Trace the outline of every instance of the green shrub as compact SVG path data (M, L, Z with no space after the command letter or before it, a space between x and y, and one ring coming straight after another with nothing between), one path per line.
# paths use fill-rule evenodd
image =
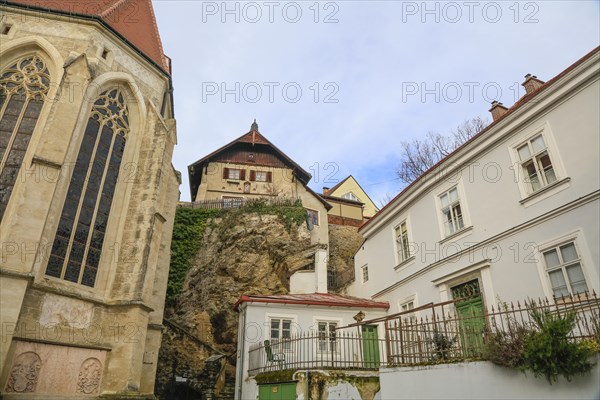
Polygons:
M523 363L520 369L532 371L536 377L543 376L551 383L555 382L561 374L569 381L576 375L582 375L589 372L594 365L589 359L595 352L588 347L569 340L569 335L575 324L575 313L568 313L560 315L552 313L547 310L539 310L532 306L529 313L532 320L535 324L536 330L528 336L523 355Z
M513 368L519 368L523 366L524 361L523 357L528 338L531 333L530 330L521 325L512 327L507 331L498 331L489 335L487 338L488 341L484 350L484 358L498 365Z
M436 360L448 360L450 357L450 352L453 347L457 341L457 337L451 338L441 333L435 332L430 340L434 347L434 352Z

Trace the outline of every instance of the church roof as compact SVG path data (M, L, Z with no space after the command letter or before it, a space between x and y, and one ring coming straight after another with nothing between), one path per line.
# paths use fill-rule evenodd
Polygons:
M91 17L99 20L113 30L167 73L171 74L169 58L164 55L161 41L151 0L98 0L93 2L83 1L55 1L33 0L10 0L3 3L23 6L35 10L57 12L61 14L84 17Z

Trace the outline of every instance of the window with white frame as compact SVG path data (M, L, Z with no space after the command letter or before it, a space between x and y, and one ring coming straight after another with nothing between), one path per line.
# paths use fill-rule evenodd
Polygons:
M398 256L399 262L402 262L406 260L411 257L409 244L407 224L405 220L402 223L395 227L395 235L396 245Z
M275 349L280 352L291 348L291 332L292 320L283 318L270 318L270 336L271 344L275 353Z
M349 193L346 193L341 197L349 200L357 201L360 201L358 197L352 192L347 192Z
M542 251L547 274L551 284L554 297L559 298L589 291L584 274L580 257L574 242L570 242Z
M526 186L529 193L532 193L558 180L557 179L556 172L549 154L547 145L542 134L538 134L523 144L517 147L517 151Z
M336 334L335 330L337 327L337 322L327 321L318 321L318 349L320 353L329 353L338 351L336 341Z
M366 283L369 279L368 265L365 265L361 267L361 269L362 283Z
M407 313L402 315L402 321L404 324L408 324L413 325L416 323L416 314L413 312L408 312L415 308L414 304L414 300L410 300L405 302L400 305L400 311L403 313Z
M464 228L465 224L464 225L463 212L461 206L457 187L453 187L453 188L439 196L443 221L445 235L448 236Z

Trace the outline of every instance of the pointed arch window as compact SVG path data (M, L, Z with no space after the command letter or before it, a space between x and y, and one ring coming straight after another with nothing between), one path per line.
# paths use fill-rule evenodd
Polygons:
M43 60L37 56L27 56L19 59L9 67L0 73L0 222L2 220L16 181L18 174L43 105L50 86L50 77L49 72Z
M93 105L82 140L53 244L46 271L46 275L92 287L94 287L109 216L129 129L128 109L124 99L124 93L119 89L112 89L102 93Z

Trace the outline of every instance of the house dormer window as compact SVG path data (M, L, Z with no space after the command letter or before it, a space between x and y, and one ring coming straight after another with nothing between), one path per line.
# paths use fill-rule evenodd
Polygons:
M341 197L349 200L357 201L360 201L357 196L353 193L351 192L347 192L349 193L346 193Z

